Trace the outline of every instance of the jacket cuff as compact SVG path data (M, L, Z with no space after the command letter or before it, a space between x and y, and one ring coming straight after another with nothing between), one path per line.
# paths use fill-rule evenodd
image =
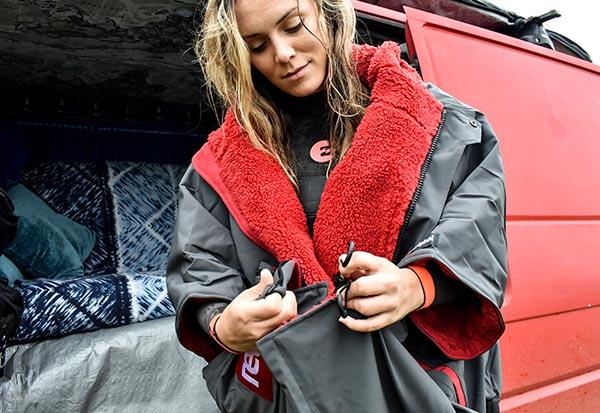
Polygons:
M207 300L199 297L188 297L182 304L180 309L177 311L176 330L178 337L182 345L187 349L202 357L208 362L212 361L215 357L223 351L223 350L211 336L208 332L203 329L198 320L198 310L202 305L207 303Z
M411 266L424 266L428 269L436 287L437 297L430 307L411 312L409 317L417 328L423 333L450 359L461 360L469 360L482 354L495 344L504 331L504 324L501 313L497 307L491 300L466 286L456 274L435 259L425 259L414 262ZM444 283L452 288L446 288ZM437 267L441 271L434 271ZM433 268L432 261L436 264Z
M410 265L407 268L411 269L415 273L419 280L423 292L424 298L424 302L418 310L426 308L430 306L434 302L436 295L436 291L435 284L433 278L431 274L425 267L421 266L414 265Z

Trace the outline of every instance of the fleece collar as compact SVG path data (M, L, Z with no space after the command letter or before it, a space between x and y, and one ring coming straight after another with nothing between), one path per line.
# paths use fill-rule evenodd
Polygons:
M300 265L302 279L306 285L326 280L332 290L331 276L337 271L339 254L344 253L349 240L355 240L357 248L392 260L398 236L411 200L415 193L423 164L441 120L442 105L427 91L417 73L401 60L399 46L387 41L380 47L366 46L354 46L353 55L361 81L371 90L370 102L346 154L331 173L324 189L315 221L313 239L309 235L304 212L293 185L275 160L253 147L231 110L227 112L223 125L210 135L207 142L193 158L193 167L217 192L240 227L251 240L270 253L279 261L294 259Z

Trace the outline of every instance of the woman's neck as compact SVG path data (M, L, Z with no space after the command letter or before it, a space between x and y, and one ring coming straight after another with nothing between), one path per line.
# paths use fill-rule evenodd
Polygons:
M295 97L281 92L273 96L273 102L275 103L276 107L288 113L292 116L304 114L322 114L327 112L327 97L325 91L323 90L304 97Z

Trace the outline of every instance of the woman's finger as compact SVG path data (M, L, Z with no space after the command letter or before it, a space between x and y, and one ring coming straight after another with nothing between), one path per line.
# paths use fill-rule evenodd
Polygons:
M283 300L280 294L275 292L270 294L263 299L253 300L246 302L246 310L250 319L258 321L270 319L277 316L281 312L282 308Z
M353 318L349 316L345 318L339 318L339 321L351 330L359 332L370 332L378 330L392 323L392 315L387 312L363 319L359 320Z
M294 318L297 314L297 303L296 298L293 292L287 291L285 296L282 301L281 311L277 314L267 319L264 319L256 322L257 327L262 330L269 332L277 328L284 323Z
M381 274L371 274L371 275L359 278L355 280L351 283L346 297L349 299L357 297L367 297L385 294L388 287L386 280Z
M355 251L352 255L350 261L346 267L342 265L347 255L344 254L340 256L339 267L338 269L341 275L345 277L353 280L377 271L382 263L382 258L363 251Z
M390 296L384 295L375 295L377 296L355 298L349 299L346 305L348 309L352 309L357 311L363 315L370 317L382 313L395 310L395 307Z
M267 287L273 283L273 276L271 272L267 269L263 269L260 274L260 279L258 283L252 287L242 292L240 296L246 297L250 299L255 299L260 296Z
M286 291L286 295L283 298L282 302L282 306L281 317L284 318L284 321L287 321L293 318L297 315L297 302L295 294L291 291Z

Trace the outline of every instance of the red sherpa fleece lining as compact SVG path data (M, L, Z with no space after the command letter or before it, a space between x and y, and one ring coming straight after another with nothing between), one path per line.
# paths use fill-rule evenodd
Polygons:
M450 303L441 304L411 313L410 318L421 331L433 340L441 351L450 358L461 360L471 359L484 353L498 340L504 331L504 323L499 311L491 302L481 296L478 300L463 300Z
M305 284L328 281L330 294L334 289L330 277L337 271L339 254L344 253L349 240L354 240L358 249L391 259L406 212L417 187L421 169L439 125L443 107L425 88L417 73L400 59L399 45L387 42L379 47L355 46L353 53L360 79L371 89L371 101L345 156L332 172L325 186L315 221L313 239L309 235L304 212L293 185L275 160L253 147L231 111L227 113L222 127L209 135L208 141L192 160L194 168L219 194L240 227L249 238L280 261L295 259L300 266ZM447 322L444 326L437 322L435 330L440 330L440 338L453 348L463 348L465 344L459 327L468 321L464 318L450 319L441 314ZM434 331L429 336L439 344Z
M272 254L278 262L294 259L298 262L304 281L308 284L330 280L316 258L312 239L309 235L304 212L293 186L285 173L275 160L253 146L235 119L234 115L229 110L221 128L209 135L208 141L192 160L194 167L222 198L235 220L247 236L258 245ZM218 169L211 169L211 165L217 165ZM202 164L207 160L211 160L209 164Z
M183 305L189 310L178 312L176 323L176 330L181 343L184 347L201 356L208 362L212 361L222 350L222 349L203 328L200 327L196 318L197 315L193 308L198 308L198 306L206 303L206 301L195 298L191 298Z

